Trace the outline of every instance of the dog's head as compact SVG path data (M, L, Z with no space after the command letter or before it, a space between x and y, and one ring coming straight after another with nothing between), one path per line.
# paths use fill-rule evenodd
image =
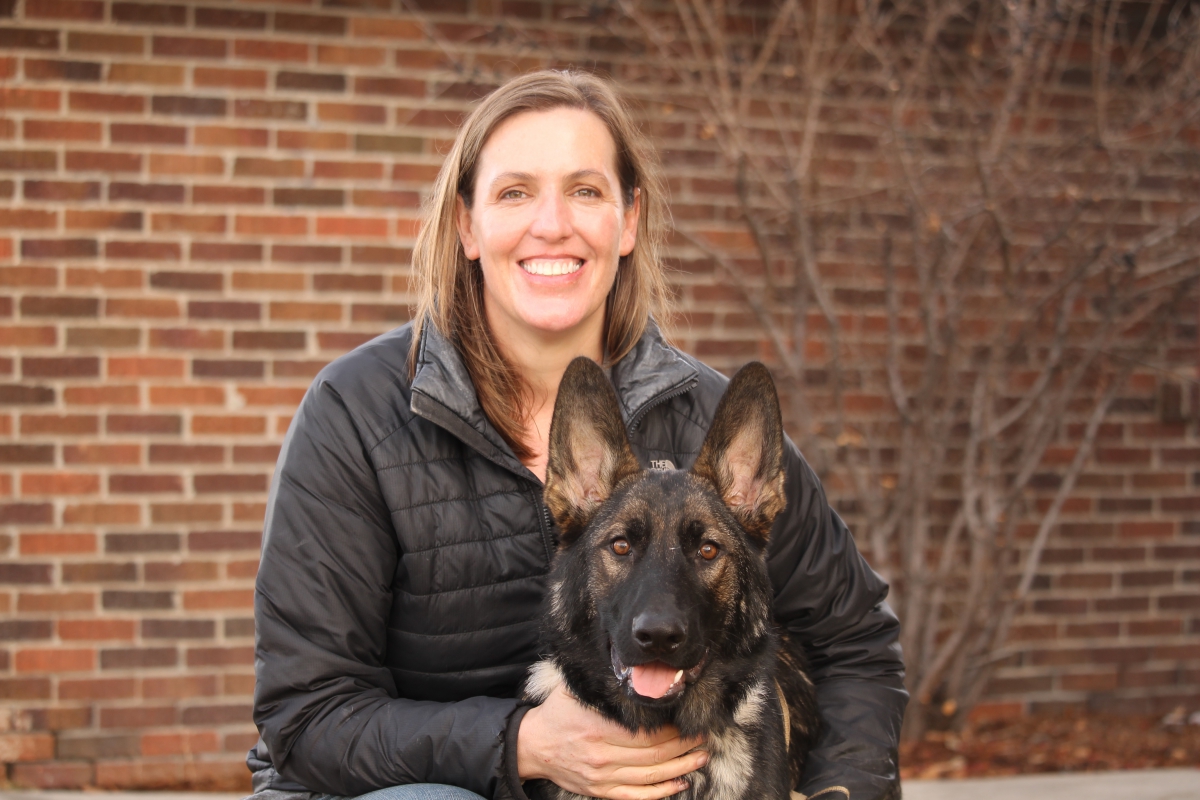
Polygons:
M773 520L784 505L783 435L778 399L768 371L760 364L748 364L732 380L716 411L713 423L691 471L641 470L629 444L614 391L600 367L583 357L571 363L561 382L551 428L545 500L560 529L559 555L550 589L548 631L571 688L596 704L601 696L625 708L623 719L646 719L628 710L686 706L688 695L717 692L720 685L739 680L767 639L771 594L765 567L765 549Z

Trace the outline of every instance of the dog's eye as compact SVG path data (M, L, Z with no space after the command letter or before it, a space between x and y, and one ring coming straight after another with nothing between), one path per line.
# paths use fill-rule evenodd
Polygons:
M699 552L700 556L706 560L713 560L719 553L719 547L715 544L711 542L707 542L700 546Z
M625 538L617 538L611 543L610 547L615 554L621 556L627 555L631 549L630 543Z

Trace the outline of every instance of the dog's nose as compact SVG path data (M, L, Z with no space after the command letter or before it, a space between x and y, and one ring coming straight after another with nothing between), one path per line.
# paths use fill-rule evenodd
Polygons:
M643 612L634 617L632 628L633 637L637 644L650 654L659 655L672 652L684 642L687 634L686 622L677 616L650 612Z

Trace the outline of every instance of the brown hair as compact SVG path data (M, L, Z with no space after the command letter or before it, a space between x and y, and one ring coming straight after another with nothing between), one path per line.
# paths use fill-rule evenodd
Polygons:
M629 352L644 332L650 313L667 309L667 290L659 254L667 219L664 183L651 147L634 123L631 114L611 83L595 76L568 71L543 70L510 80L483 100L466 119L436 179L412 256L419 300L409 364L410 377L414 374L423 326L430 322L456 346L473 382L482 410L520 459L533 455L523 439L523 424L530 411L529 386L498 350L489 330L484 309L482 273L478 263L467 259L457 233L456 204L459 196L470 209L480 152L493 131L506 119L520 113L566 108L590 110L604 122L614 141L621 194L627 207L634 203L636 189L641 208L635 245L631 253L622 257L606 304L604 349L609 364L617 361Z

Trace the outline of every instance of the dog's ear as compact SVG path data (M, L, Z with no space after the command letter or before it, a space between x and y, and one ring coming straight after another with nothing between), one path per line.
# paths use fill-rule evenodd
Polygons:
M746 531L761 544L766 544L774 518L785 506L782 423L779 402L774 383L767 368L758 362L752 362L741 369L733 378L719 403L713 422L692 470L693 474L710 482Z
M570 545L586 527L597 509L623 479L640 471L640 467L631 449L614 390L602 369L588 357L578 357L570 363L560 383L550 431L547 473L544 498L560 530L562 546Z

